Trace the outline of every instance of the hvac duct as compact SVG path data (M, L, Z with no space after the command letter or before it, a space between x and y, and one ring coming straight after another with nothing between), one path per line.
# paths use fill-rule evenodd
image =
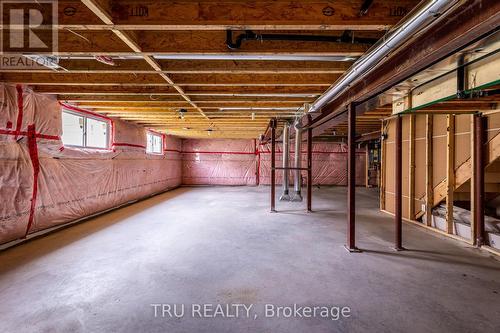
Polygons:
M332 86L312 104L310 112L318 111L333 99L357 81L362 78L365 74L386 57L395 49L400 46L411 37L428 26L446 11L459 2L458 0L431 0L420 6L410 13L406 19L381 39L379 43L375 44L367 54L363 56Z
M298 202L302 201L301 191L302 183L302 173L300 169L301 167L301 163L302 155L301 151L302 141L302 125L300 119L297 119L294 126L295 128L295 154L294 152L295 159L295 163L294 167L296 168L294 171L294 194L292 198L292 201Z
M282 184L283 192L280 198L280 201L290 201L289 190L289 158L290 124L285 122L283 129L282 140L283 142L282 147L283 163L283 179Z

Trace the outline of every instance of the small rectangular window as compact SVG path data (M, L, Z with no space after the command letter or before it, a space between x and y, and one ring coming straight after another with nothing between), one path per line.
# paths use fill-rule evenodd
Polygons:
M162 154L163 140L163 138L161 134L159 134L151 132L147 132L147 147L146 149L147 153L158 154Z
M109 148L109 121L102 119L102 120L97 116L88 115L85 113L80 113L76 111L63 110L62 119L63 131L62 140L64 145L88 148L92 148L105 149Z
M62 140L65 145L78 146L84 146L83 134L84 136L84 117L79 116L73 113L63 112L62 117L63 129Z
M86 136L87 140L86 145L88 147L103 148L107 148L108 144L108 124L107 122L91 118L87 118L86 123Z

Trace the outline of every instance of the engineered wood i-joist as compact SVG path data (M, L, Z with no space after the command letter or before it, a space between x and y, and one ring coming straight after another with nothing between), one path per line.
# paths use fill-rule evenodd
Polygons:
M359 43L348 40L331 43L304 41L277 41L247 40L236 50L230 50L226 43L226 29L233 29L233 42L244 30L253 29L256 33L305 34L339 37L348 29L354 38L378 39L418 4L419 0L381 0L373 3L368 11L361 13L362 4L346 0L330 1L223 1L203 0L195 1L81 0L59 0L58 5L58 50L38 53L62 56L59 63L63 70L57 74L45 68L35 68L27 73L17 69L8 69L2 72L0 80L6 82L30 84L36 92L58 95L59 100L80 105L101 113L110 111L91 107L91 101L115 101L115 107L127 107L128 102L139 101L154 104L160 101L170 101L170 105L162 105L174 112L182 108L197 112L206 120L206 126L210 125L210 118L222 116L209 109L211 100L215 108L233 105L223 103L229 98L246 99L248 103L289 103L298 108L315 100L349 68L355 60L369 49L371 43ZM225 113L225 119L240 119L242 124L258 117L294 117L295 113L260 111L233 110ZM378 118L359 118L360 132L368 132L378 129ZM297 60L281 61L276 59L290 56L337 57L339 61ZM93 56L115 56L113 67L97 62ZM156 118L140 111L134 121ZM225 60L207 59L207 56L223 56ZM168 125L170 118L157 119ZM52 32L39 29L36 33L45 34ZM257 57L276 57L271 60L262 60ZM255 60L249 61L246 57L252 56Z
M161 68L156 61L151 56L147 55L143 55L144 60L156 71L160 71L159 75L168 83L172 85L177 91L185 100L199 111L201 115L208 119L201 108L194 104L188 96L184 92L180 87L176 86L169 76L162 72ZM83 3L97 16L102 20L105 25L109 26L113 26L113 20L111 16L102 8L102 4L97 0L82 0ZM130 35L119 30L115 28L112 28L113 33L121 39L127 46L131 48L134 53L142 55L142 49L138 44ZM94 39L91 40L94 42Z
M121 30L161 30L165 31L188 30L224 30L228 29L285 30L385 30L395 24L419 2L418 0L381 0L374 3L364 15L360 15L362 3L354 3L348 0L324 1L261 1L208 1L204 0L194 1L150 1L129 0L120 2L100 1L91 1L90 11L74 0L59 0L60 29L86 30L84 29L103 30L112 29L107 16L97 13L102 22L95 18L95 5L109 13L115 28ZM71 16L65 15L64 9L71 6L75 8L75 14Z

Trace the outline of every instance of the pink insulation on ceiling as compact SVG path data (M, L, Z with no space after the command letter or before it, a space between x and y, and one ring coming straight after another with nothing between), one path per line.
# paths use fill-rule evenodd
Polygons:
M0 88L0 199L0 244L23 237L27 234L62 224L181 185L181 161L179 152L169 151L162 155L145 154L146 129L133 124L118 120L111 120L113 149L106 150L83 149L63 147L60 137L62 133L61 114L61 106L58 101L48 96L35 93L22 87L2 84ZM166 136L166 144L174 150L180 150L180 140Z

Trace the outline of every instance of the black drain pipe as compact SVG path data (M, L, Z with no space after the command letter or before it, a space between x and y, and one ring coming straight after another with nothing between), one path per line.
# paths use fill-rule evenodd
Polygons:
M365 44L372 45L378 40L374 38L366 38L354 37L351 31L346 31L340 36L314 35L284 34L256 34L251 30L247 30L236 37L236 41L233 42L233 30L226 30L226 44L229 49L236 50L240 48L243 41L255 40L256 41L294 41L317 42L351 43L356 44Z

